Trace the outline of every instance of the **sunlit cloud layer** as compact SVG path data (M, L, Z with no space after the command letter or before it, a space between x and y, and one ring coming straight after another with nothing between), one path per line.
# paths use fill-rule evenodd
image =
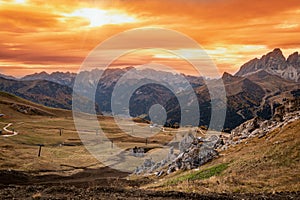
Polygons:
M299 37L300 33L300 0L275 1L259 0L250 1L230 0L189 0L185 1L179 0L168 0L164 1L152 0L132 0L128 1L122 0L107 1L85 0L36 1L26 0L1 0L0 5L0 73L21 76L30 73L44 71L50 72L57 71L69 71L76 72L87 55L100 43L116 34L133 28L146 27L159 27L171 29L181 32L198 42L218 66L220 73L225 71L233 73L245 62L255 57L259 57L277 47L281 48L286 56L295 51L299 51L300 43ZM169 53L158 51L142 51L138 53L128 54L113 63L114 67L138 65L153 62L158 62L169 65L184 73L193 73L193 69L184 61ZM161 42L166 43L172 51L185 55L186 59L198 59L202 57L196 49L191 49L183 44L176 46L170 39ZM111 46L104 55L98 55L104 58L117 47ZM127 41L122 41L126 47L130 46ZM157 39L157 35L151 35L153 40ZM143 37L142 34L135 37ZM122 45L118 44L117 49Z

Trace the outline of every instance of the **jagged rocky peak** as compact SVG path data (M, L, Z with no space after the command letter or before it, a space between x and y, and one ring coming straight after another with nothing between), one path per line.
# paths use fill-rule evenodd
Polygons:
M46 72L44 71L40 72L37 72L33 74L27 75L20 79L23 80L35 80L44 79L50 75Z
M78 74L70 72L69 71L65 72L55 71L57 72L53 72L50 74L48 75L54 76L58 75L63 76L71 76L69 75L75 76Z
M287 61L289 64L298 66L299 69L300 65L300 54L299 56L298 52L295 52L289 56L287 60Z
M49 75L47 72L43 71L39 73L34 73L36 74L45 75Z
M39 73L37 72L32 75L39 76L46 76L50 75L50 74L44 71L40 72ZM29 74L29 76L30 76L30 75Z
M261 64L262 66L268 70L284 70L287 66L286 60L282 53L282 52L278 47L271 52L261 58L262 63Z
M236 77L229 73L225 72L224 72L222 76L222 79L224 82L225 83L231 82L237 79L238 78L240 77Z
M233 76L233 75L227 72L224 72L222 76L222 79L232 78Z
M258 72L263 70L271 74L280 76L281 77L285 79L292 80L297 82L300 81L300 58L297 51L289 56L288 59L285 58L282 52L279 48L275 48L272 52L267 53L267 54L262 56L260 59L256 58L242 65L240 69L235 75L244 77Z
M270 59L274 58L273 59L284 61L286 60L281 50L282 49L276 48L271 52L269 52L266 56L266 58Z

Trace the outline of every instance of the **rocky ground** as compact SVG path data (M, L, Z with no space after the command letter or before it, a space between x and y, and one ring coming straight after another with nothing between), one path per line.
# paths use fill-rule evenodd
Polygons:
M135 200L140 199L162 199L166 200L181 199L222 199L224 200L231 199L299 199L299 193L285 193L263 194L215 194L217 193L206 194L186 193L171 191L154 191L137 189L142 185L147 182L147 180L129 181L124 178L125 174L108 168L104 168L96 171L88 171L68 177L50 176L34 177L24 173L12 171L0 171L0 198L3 199L106 199L108 198L112 200L117 199Z

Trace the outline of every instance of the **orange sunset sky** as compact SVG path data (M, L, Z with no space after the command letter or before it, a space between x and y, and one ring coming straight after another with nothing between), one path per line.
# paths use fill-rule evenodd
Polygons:
M50 1L12 0L0 0L0 73L20 77L30 73L39 72L67 71L76 72L89 52L104 40L116 34L129 29L144 27L159 27L171 29L184 33L198 42L213 59L221 73L225 71L232 73L236 72L243 63L253 58L258 57L277 47L281 48L285 56L300 50L300 0L254 0L250 1L236 0L94 0L54 0ZM191 68L164 52L154 51L142 51L126 55L112 64L116 66L127 66L143 64L149 62L160 62L170 64L177 67L182 72L191 73ZM197 51L180 46L175 47L170 40L170 48L175 51L185 52L188 58L193 59L197 58Z

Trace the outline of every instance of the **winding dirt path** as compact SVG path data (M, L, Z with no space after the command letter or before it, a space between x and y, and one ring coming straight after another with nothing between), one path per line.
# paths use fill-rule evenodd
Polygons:
M8 124L2 129L6 132L11 134L5 135L0 135L0 136L5 137L10 137L18 135L19 134L15 131L8 130L7 128L11 126L13 124L11 123Z

